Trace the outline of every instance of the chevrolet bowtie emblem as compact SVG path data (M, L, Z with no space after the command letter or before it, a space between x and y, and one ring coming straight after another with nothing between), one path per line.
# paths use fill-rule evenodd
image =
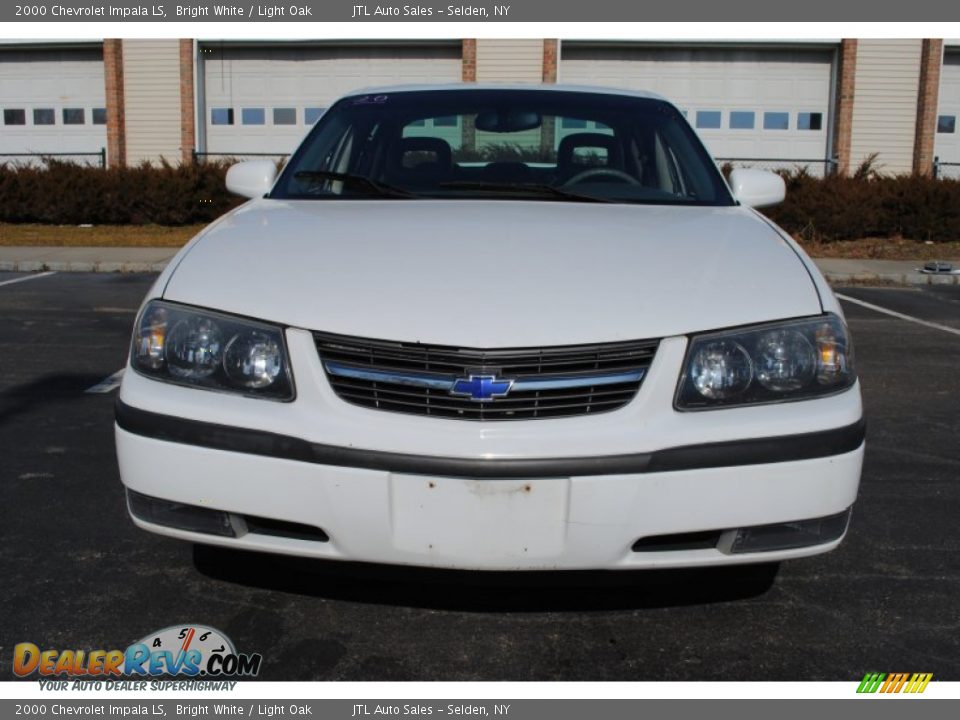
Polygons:
M506 396L512 388L514 381L500 378L493 375L470 375L469 377L456 379L449 393L453 395L470 397L473 401L487 402L497 398Z

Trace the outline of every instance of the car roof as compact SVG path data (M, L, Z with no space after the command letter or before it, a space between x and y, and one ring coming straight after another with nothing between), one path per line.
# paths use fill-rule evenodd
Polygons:
M602 86L570 84L532 84L482 83L439 83L437 84L412 84L368 87L347 93L343 97L373 94L392 94L408 92L437 91L521 91L540 90L556 92L566 92L616 95L668 101L662 95L648 91Z

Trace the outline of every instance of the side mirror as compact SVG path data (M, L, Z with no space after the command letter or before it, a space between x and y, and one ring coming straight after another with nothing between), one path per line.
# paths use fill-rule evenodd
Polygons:
M271 160L254 160L237 163L231 166L227 171L225 184L228 190L235 194L250 198L258 198L270 191L276 179L277 171L275 162Z
M779 175L769 171L747 168L739 168L733 170L730 174L729 182L735 198L742 204L750 207L759 208L775 205L784 200L786 190L783 178Z

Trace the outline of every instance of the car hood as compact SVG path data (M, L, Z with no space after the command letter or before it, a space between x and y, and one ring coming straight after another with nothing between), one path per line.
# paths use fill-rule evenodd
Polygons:
M661 337L822 312L819 298L806 269L790 246L754 212L740 207L645 206L544 201L292 201L263 199L249 202L210 228L183 257L165 289L165 298L298 327L363 337L476 347L515 347L572 344Z

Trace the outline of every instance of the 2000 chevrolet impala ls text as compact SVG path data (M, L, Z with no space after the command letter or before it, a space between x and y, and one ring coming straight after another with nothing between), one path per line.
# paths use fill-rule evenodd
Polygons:
M598 88L552 87L421 86L371 90L339 100L317 123L278 176L273 162L242 162L227 173L228 188L253 199L200 232L158 278L139 313L117 409L116 445L131 516L143 529L200 543L321 558L473 569L621 569L773 562L832 550L843 539L857 492L864 449L864 423L850 340L839 304L817 269L791 238L753 209L781 201L785 187L779 176L753 169L734 170L727 183L678 109L657 96Z

